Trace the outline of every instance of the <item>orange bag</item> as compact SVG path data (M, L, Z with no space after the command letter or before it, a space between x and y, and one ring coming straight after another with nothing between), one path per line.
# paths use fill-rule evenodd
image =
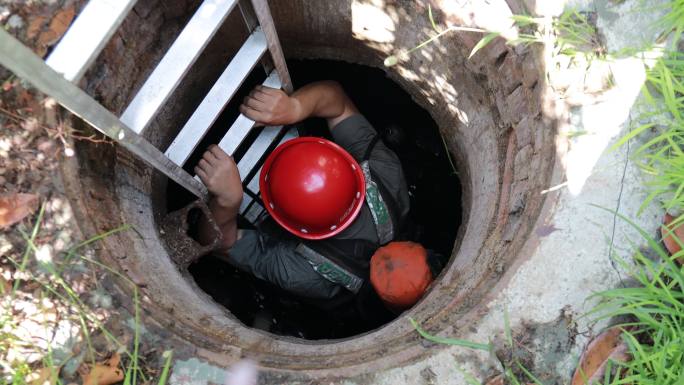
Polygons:
M432 275L427 262L427 252L420 244L409 242L392 242L378 249L371 258L370 265L370 281L378 295L389 308L396 310L402 310L410 307L420 299L433 279Z

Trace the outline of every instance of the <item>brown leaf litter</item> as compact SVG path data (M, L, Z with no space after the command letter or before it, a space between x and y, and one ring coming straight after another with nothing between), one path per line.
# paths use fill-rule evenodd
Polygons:
M34 212L38 205L38 195L29 193L14 193L0 196L0 228L6 228L21 221L28 215Z
M628 351L628 347L621 337L623 329L618 327L614 327L605 331L599 335L587 346L580 359L580 363L574 374L572 381L572 385L586 385L599 384L603 379L607 365L609 360L621 362L627 362L630 358Z
M83 385L110 385L122 381L124 378L124 373L120 366L120 360L121 358L119 353L114 353L110 358L100 363L92 364L85 364L78 370L83 380Z

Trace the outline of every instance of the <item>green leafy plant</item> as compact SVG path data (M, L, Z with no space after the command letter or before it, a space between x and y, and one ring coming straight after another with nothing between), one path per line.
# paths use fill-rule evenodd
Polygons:
M518 36L513 39L508 39L507 43L511 45L540 43L549 45L552 49L554 55L563 55L571 57L582 55L588 60L604 56L605 52L599 39L597 28L590 21L587 14L574 9L568 9L556 18L539 18L526 15L515 15L511 17L519 31ZM480 40L471 52L470 57L491 42L499 34L492 32Z
M430 341L442 344L453 345L491 352L492 347L491 343L487 344L478 343L460 339L456 339L452 338L435 336L428 333L423 329L420 326L414 319L410 318L408 319L417 332L424 338Z

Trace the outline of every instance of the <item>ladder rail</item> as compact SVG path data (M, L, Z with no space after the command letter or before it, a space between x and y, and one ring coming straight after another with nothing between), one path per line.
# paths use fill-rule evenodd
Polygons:
M275 27L274 23L267 0L252 0L253 7L260 25L266 37L268 43L268 47L273 59L274 65L281 80L283 90L288 94L293 93L293 87L282 49Z
M19 77L25 79L34 85L40 91L52 97L61 105L105 135L111 138L161 172L200 198L206 200L208 195L206 187L174 163L155 147L133 131L113 114L78 87L64 78L49 66L39 57L3 29L0 30L0 63L13 72Z
M238 7L240 13L244 22L247 32L251 34L255 29L259 26L257 18L252 6L250 0L239 0ZM271 55L264 55L261 60L261 63L265 73L269 74L273 71L274 67L273 62Z

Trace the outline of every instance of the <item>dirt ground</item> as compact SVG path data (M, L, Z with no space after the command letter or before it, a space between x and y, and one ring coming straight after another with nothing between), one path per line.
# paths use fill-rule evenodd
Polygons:
M81 235L71 213L69 203L60 186L58 165L63 159L74 155L74 141L111 143L103 137L85 135L74 130L64 118L64 113L54 101L37 92L0 66L0 294L0 383L56 383L58 376L65 383L79 382L104 385L121 381L126 376L136 376L139 383L147 383L158 377L163 354L141 337L142 321L119 306L107 292L104 283L114 273L95 262L93 251ZM65 31L83 1L31 1L23 3L3 0L0 4L0 25L41 56L45 56Z

